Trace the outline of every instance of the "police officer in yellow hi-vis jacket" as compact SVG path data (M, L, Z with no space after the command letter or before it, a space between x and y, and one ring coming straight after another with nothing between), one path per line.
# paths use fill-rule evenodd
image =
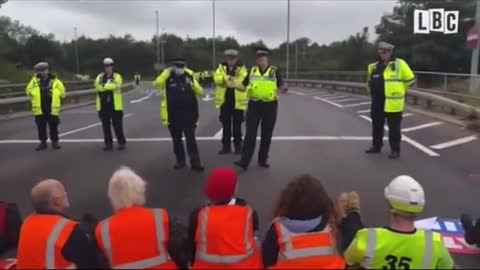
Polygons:
M247 106L247 94L243 82L247 76L248 72L244 65L238 59L238 50L229 49L225 51L226 61L218 66L214 74L215 92L215 107L220 110L220 119L223 129L222 148L218 154L227 154L231 152L231 142L233 134L235 154L240 154L242 143L242 124L244 120L244 112Z
M380 153L383 145L383 140L385 119L387 120L389 129L389 140L391 151L389 158L397 160L400 156L401 130L402 113L404 109L406 92L409 86L414 80L414 75L408 64L403 59L397 58L393 55L394 45L381 41L378 45L379 60L369 65L367 77L368 88L372 98L371 108L372 128L372 137L373 135L372 147L365 152L368 153Z
M105 144L104 151L109 151L113 150L113 143L111 127L112 125L116 135L118 143L118 150L124 150L126 146L126 140L123 129L123 102L121 89L123 81L122 77L120 74L113 71L113 67L114 61L110 58L105 58L103 62L104 67L104 71L98 75L95 81L95 87L97 91L96 105L102 124Z
M47 149L47 124L50 132L50 139L52 143L52 148L56 150L60 149L58 132L59 118L59 114L61 106L61 101L65 96L65 87L59 78L55 75L49 72L49 67L47 62L40 62L34 66L36 73L26 87L26 94L31 100L32 111L35 117L35 122L37 126L38 136L40 143L35 150L39 151Z
M197 97L203 93L203 89L198 82L193 76L194 72L186 67L185 59L181 58L175 58L171 60L171 67L164 70L153 83L160 91L161 101L160 106L161 120L163 125L168 126L172 138L176 159L176 163L173 169L181 169L185 167L186 163L186 156L182 136L184 135L186 139L187 149L192 170L200 172L205 168L201 165L195 132L199 117L199 110Z
M365 269L454 269L454 263L452 258L442 241L440 234L430 230L416 229L414 223L416 216L423 211L425 203L425 197L423 188L417 181L410 177L404 175L396 177L385 189L384 194L390 208L390 226L383 228L368 228L359 230L347 249L344 254L347 264L351 266L360 266Z
M256 53L256 65L252 67L244 82L249 100L246 116L246 134L242 148L241 159L233 164L245 170L247 170L255 149L258 127L261 126L261 134L260 147L258 157L258 165L264 168L269 168L268 159L268 155L274 128L276 122L278 105L277 98L277 90L284 94L287 91L277 67L269 64L268 59L269 50L265 48L257 48Z

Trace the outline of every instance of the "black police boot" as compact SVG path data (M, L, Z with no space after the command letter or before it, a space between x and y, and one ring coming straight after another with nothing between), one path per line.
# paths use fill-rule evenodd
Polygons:
M243 144L239 143L235 143L234 147L235 151L235 155L240 155L241 153L242 148L241 145Z
M267 163L267 161L259 161L258 164L260 167L265 168L270 168L270 164Z
M474 232L473 228L474 228L473 220L472 217L467 214L462 214L460 218L460 221L464 231L464 236L465 240L469 245L473 245L477 244L476 242L476 238L473 233Z
M62 148L61 147L58 142L52 142L52 147L54 150L58 150Z
M400 157L400 153L395 151L391 153L388 157L390 159L399 159Z
M370 154L376 154L381 152L381 149L377 147L370 147L369 149L365 150L365 153Z
M118 150L122 151L126 149L126 144L119 144L117 148Z
M104 146L103 151L112 151L113 149L113 145L105 145L105 148Z
M40 151L44 150L48 148L48 146L46 142L41 142L35 149L35 151Z
M174 166L173 168L176 170L179 170L185 168L186 166L185 162L179 162L177 161Z
M217 153L221 155L232 153L231 152L231 145L229 144L225 144L221 147L223 148Z
M235 162L234 161L234 165L235 165L241 168L245 171L248 169L248 165L242 161L240 160Z
M197 172L202 172L206 169L198 162L197 163L193 163L191 166L191 170Z

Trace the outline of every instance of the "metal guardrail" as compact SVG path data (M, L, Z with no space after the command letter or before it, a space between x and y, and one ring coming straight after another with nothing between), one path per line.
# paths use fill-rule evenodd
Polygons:
M9 114L14 112L27 111L31 109L30 97L25 96L20 97L6 98L0 99L0 115ZM63 105L72 104L78 104L84 102L91 101L95 99L96 95L95 96L96 90L94 89L82 89L84 90L67 91L66 96L62 101ZM134 82L123 84L122 91L129 91L134 89ZM91 84L88 85L91 86Z
M407 92L406 102L410 104L424 107L429 110L439 110L454 115L458 115L469 120L480 119L480 108L479 108L466 104L432 93L425 92L415 88L410 88ZM366 95L368 93L366 83L338 81L324 80L291 79L285 81L291 86L301 86L305 87L318 88L335 91L340 91Z
M0 99L4 98L8 98L24 96L25 94L25 89L27 85L28 84L7 84L3 85L0 85ZM71 92L86 89L92 86L94 82L93 80L88 80L86 81L67 81L63 82L67 91Z

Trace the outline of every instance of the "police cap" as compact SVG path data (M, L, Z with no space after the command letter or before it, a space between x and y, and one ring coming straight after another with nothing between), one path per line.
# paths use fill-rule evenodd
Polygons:
M225 56L236 57L238 57L239 53L238 50L233 49L229 49L224 52Z
M47 62L41 62L37 63L34 67L34 69L39 71L47 69L49 66Z
M268 56L269 54L269 50L267 48L263 47L256 47L256 55L257 57L262 56Z
M395 47L395 46L389 43L385 42L379 42L378 45L378 49L383 50L390 50L390 51L394 49Z
M187 63L186 62L185 58L181 57L174 57L169 59L169 63L172 65L179 66L183 66Z

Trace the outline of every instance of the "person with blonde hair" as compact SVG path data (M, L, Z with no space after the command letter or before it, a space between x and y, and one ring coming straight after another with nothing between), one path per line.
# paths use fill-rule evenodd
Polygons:
M177 268L177 263L170 257L169 238L170 224L167 210L159 208L148 208L144 206L146 201L145 190L146 192L146 181L128 167L122 167L114 172L109 182L108 191L108 195L115 213L111 216L98 224L95 231L95 237L100 248L109 262L112 268L144 269L148 268L157 269L168 269Z

